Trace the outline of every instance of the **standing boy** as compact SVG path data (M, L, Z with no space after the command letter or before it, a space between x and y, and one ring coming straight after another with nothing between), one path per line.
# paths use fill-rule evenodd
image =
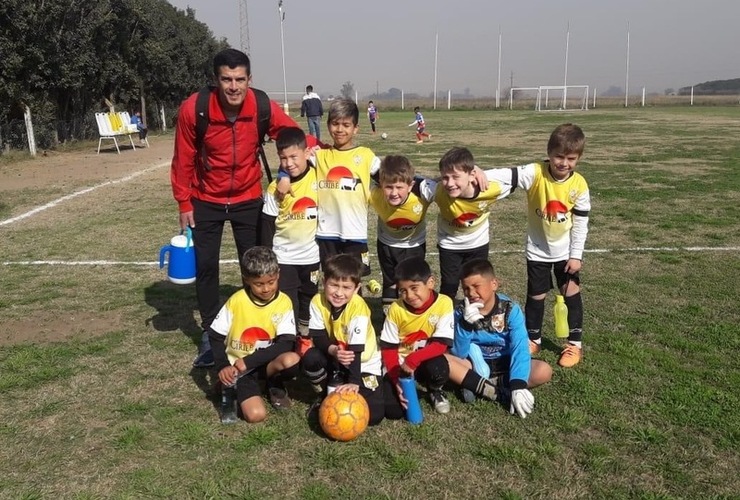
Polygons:
M407 157L398 155L389 155L382 160L378 176L379 187L372 187L370 202L378 216L376 250L383 278L382 291L383 306L385 311L397 299L395 270L397 265L406 258L416 257L424 260L426 252L426 224L425 219L428 207L433 199L436 186L436 182L425 179L415 179L415 171Z
M394 271L400 298L390 306L384 324L380 339L381 352L386 371L384 382L386 405L386 415L390 418L401 418L407 402L403 397L398 381L401 376L413 376L418 381L426 385L431 404L439 414L449 413L450 405L442 389L451 374L445 353L452 344L454 331L453 322L453 303L451 299L434 291L435 282L430 267L423 257L411 257L400 262Z
M425 131L426 128L424 118L418 106L414 108L415 118L413 122L408 125L409 127L416 126L416 130L417 144L424 143L423 138L431 139L431 135Z
M321 392L323 398L329 390L358 393L364 397L370 409L369 425L377 425L384 417L383 387L381 383L382 365L374 328L371 322L371 312L362 297L357 294L361 279L361 263L350 255L342 254L330 257L322 267L324 275L324 288L322 294L318 294L311 300L309 331L315 347L308 349L302 359L302 370L317 392ZM310 409L318 408L319 400Z
M527 191L528 211L527 239L526 248L528 285L525 311L530 351L533 355L539 353L541 346L541 329L543 321L546 294L552 287L552 273L554 273L557 286L567 305L569 331L568 344L562 352L558 362L561 367L573 367L582 359L583 307L580 284L580 273L588 227L588 218L591 207L589 189L585 180L575 169L584 149L585 137L581 128L573 124L564 124L557 127L550 136L547 147L548 162L532 163L518 168L518 186Z
M372 100L368 102L367 114L372 130L372 134L376 134L376 121L379 115L377 109Z
M493 400L506 398L503 393L510 394L510 411L524 418L534 409L534 397L528 389L547 382L551 379L552 369L547 363L537 360L531 360L528 347L528 340L521 307L507 296L497 292L499 285L492 266L486 258L467 261L463 267L461 283L466 300L455 309L455 332L452 353L447 356L450 366L450 379L463 388L463 399L470 403L478 396Z
M287 128L280 131L276 140L277 153L280 160L280 168L290 176L291 191L278 202L275 195L277 181L273 181L267 188L262 216L261 242L268 246L272 246L280 266L279 288L292 300L299 332L304 341L308 336L309 310L310 301L318 291L319 249L315 239L317 223L317 191L316 170L309 165L311 149L307 147L305 132L298 128Z
M241 260L241 269L244 288L233 294L221 309L211 325L210 332L211 344L223 391L227 391L226 397L231 400L235 396L245 420L250 423L263 421L266 417L266 410L260 394L259 379L266 379L267 392L271 403L275 409L286 409L292 406L283 382L294 378L298 373L299 355L293 352L295 337L295 326L292 304L289 298L278 290L279 268L275 255L269 248L258 246L247 250ZM226 410L222 417L222 423L232 423L236 420L234 411Z
M464 262L477 258L487 259L489 250L489 210L496 201L509 195L516 187L516 169L505 168L485 170L485 176L490 182L486 189L481 189L475 181L475 165L472 153L467 148L455 147L443 155L439 163L441 179L436 188L435 201L439 208L437 231L441 280L440 292L454 299L458 289L461 269Z
M306 92L302 99L301 108L301 117L307 116L307 121L309 133L320 140L321 119L323 115L323 106L319 95L313 91L313 86L309 84L306 88Z

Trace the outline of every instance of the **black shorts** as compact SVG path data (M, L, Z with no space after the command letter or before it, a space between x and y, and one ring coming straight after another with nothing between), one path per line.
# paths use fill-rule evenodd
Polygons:
M553 288L552 274L554 273L558 289L561 289L569 280L578 285L580 284L579 272L566 274L564 270L568 260L553 262L546 262L527 260L527 274L528 278L527 291L528 296L533 296L546 293Z
M310 301L318 292L319 270L319 261L313 264L301 265L280 264L279 289L291 298L296 316L296 320L301 319L308 322Z
M426 242L417 247L407 248L393 247L383 243L379 239L377 242L377 253L383 279L383 288L391 288L395 283L395 267L402 261L408 258L420 258L424 259L426 255Z
M369 262L368 247L367 243L351 241L345 241L325 239L316 239L320 253L320 261L323 268L327 259L332 256L340 254L349 254L355 256L362 264L362 276L370 276L371 270Z
M242 376L237 380L236 389L237 401L239 404L248 399L255 396L261 396L262 392L259 382L261 380L266 380L266 369L267 365L263 365L250 373Z
M489 243L479 247L467 250L449 250L438 246L440 266L440 292L453 298L457 292L461 276L462 268L464 263L473 259L487 259L489 251Z

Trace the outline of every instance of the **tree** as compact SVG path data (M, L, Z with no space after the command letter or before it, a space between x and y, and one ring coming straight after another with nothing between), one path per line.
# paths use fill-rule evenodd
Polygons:
M355 93L355 91L353 83L349 81L346 81L342 86L340 92L343 98L348 99L354 99Z

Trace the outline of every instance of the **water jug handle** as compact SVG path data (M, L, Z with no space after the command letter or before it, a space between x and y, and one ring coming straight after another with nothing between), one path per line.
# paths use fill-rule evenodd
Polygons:
M164 258L166 253L171 250L171 245L166 245L162 247L161 246L159 257L159 267L161 270L164 266Z
M192 236L192 231L190 227L188 225L184 231L186 235L186 242L185 253L189 252L190 246L191 248ZM182 230L181 233L182 235Z

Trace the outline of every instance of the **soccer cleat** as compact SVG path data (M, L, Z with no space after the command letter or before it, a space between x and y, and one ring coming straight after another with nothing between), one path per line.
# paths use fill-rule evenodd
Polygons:
M464 388L462 388L461 392L461 396L464 403L471 403L475 402L477 398L474 392L468 389Z
M193 368L209 368L214 366L214 359L212 350L209 349L199 353L195 358L193 362Z
M568 344L562 352L558 363L561 367L569 368L574 366L580 362L582 357L582 349L572 344Z
M284 388L276 387L270 387L268 391L270 403L277 410L286 410L290 408L292 404L287 392Z
M430 400L434 408L437 413L444 414L449 413L450 409L450 403L445 395L442 390L436 389L438 390L430 390L429 394Z
M324 398L321 394L315 401L311 403L306 412L306 417L310 420L314 420L318 419L319 410Z
M529 351L531 356L533 356L539 354L541 350L541 345L531 340L529 340Z

